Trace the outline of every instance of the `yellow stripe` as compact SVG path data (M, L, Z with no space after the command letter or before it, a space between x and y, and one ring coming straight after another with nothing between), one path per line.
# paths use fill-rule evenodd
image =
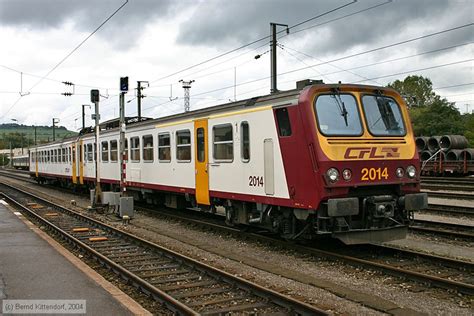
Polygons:
M207 117L203 117L192 119L184 120L176 122L167 123L161 124L159 124L154 127L159 128L160 128L178 125L200 120L205 119L212 119L225 117L238 115L255 112L264 111L272 108L271 104L270 106L265 106L237 111L219 114L211 115Z
M177 125L185 124L186 123L190 123L194 121L191 119L188 120L183 120L181 121L168 123L156 125L155 127L158 128L167 127Z
M272 106L270 105L268 106L264 106L256 108L249 109L237 111L226 113L218 114L209 116L209 118L213 119L214 118L220 118L230 116L238 115L248 113L257 112L267 110L272 108Z

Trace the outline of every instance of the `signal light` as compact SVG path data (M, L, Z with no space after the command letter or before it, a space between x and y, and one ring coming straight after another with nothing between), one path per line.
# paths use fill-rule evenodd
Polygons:
M93 89L95 90L91 90L91 101L92 103L99 102L99 96L100 98L99 90Z
M120 80L120 88L121 92L127 92L129 90L128 83L128 77L121 77Z

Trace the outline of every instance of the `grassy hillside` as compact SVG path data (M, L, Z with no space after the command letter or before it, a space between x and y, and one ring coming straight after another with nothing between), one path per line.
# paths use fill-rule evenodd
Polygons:
M0 124L0 149L9 148L11 142L13 148L24 147L34 144L35 136L35 127L33 126L14 124ZM51 126L36 126L36 135L37 143L45 143L53 140L53 131ZM76 132L67 130L65 127L60 126L55 128L56 139L59 139L76 135Z

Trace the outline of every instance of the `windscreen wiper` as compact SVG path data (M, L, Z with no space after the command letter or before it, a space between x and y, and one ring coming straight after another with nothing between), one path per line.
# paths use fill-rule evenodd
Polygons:
M334 93L332 96L335 100L338 107L340 111L341 116L343 116L345 123L346 126L348 126L348 113L346 109L345 105L340 96L339 89L335 88L337 89L333 89L333 93Z
M392 110L388 104L386 99L377 95L378 96L375 96L378 107L381 114L381 116L379 119L381 118L387 130L395 130L399 129L399 126L397 121L396 121Z

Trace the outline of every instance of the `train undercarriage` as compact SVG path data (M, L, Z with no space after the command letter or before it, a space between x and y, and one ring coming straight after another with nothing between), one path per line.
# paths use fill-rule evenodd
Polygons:
M314 240L324 237L332 237L338 239L347 244L377 243L392 240L406 238L408 224L413 220L413 211L427 207L427 195L423 193L401 195L394 191L386 191L381 194L368 195L364 192L349 197L329 199L321 203L318 209L309 210L233 200L212 199L211 206L197 205L193 195L187 194L183 195L142 189L129 188L128 193L134 196L135 200L157 205L163 205L169 208L178 209L190 208L194 210L215 213L225 216L226 225L240 227L258 227L280 236L288 240ZM41 178L36 180L70 187L71 183L65 181ZM107 190L118 191L118 187L114 185L105 185ZM83 185L82 189L88 187Z

